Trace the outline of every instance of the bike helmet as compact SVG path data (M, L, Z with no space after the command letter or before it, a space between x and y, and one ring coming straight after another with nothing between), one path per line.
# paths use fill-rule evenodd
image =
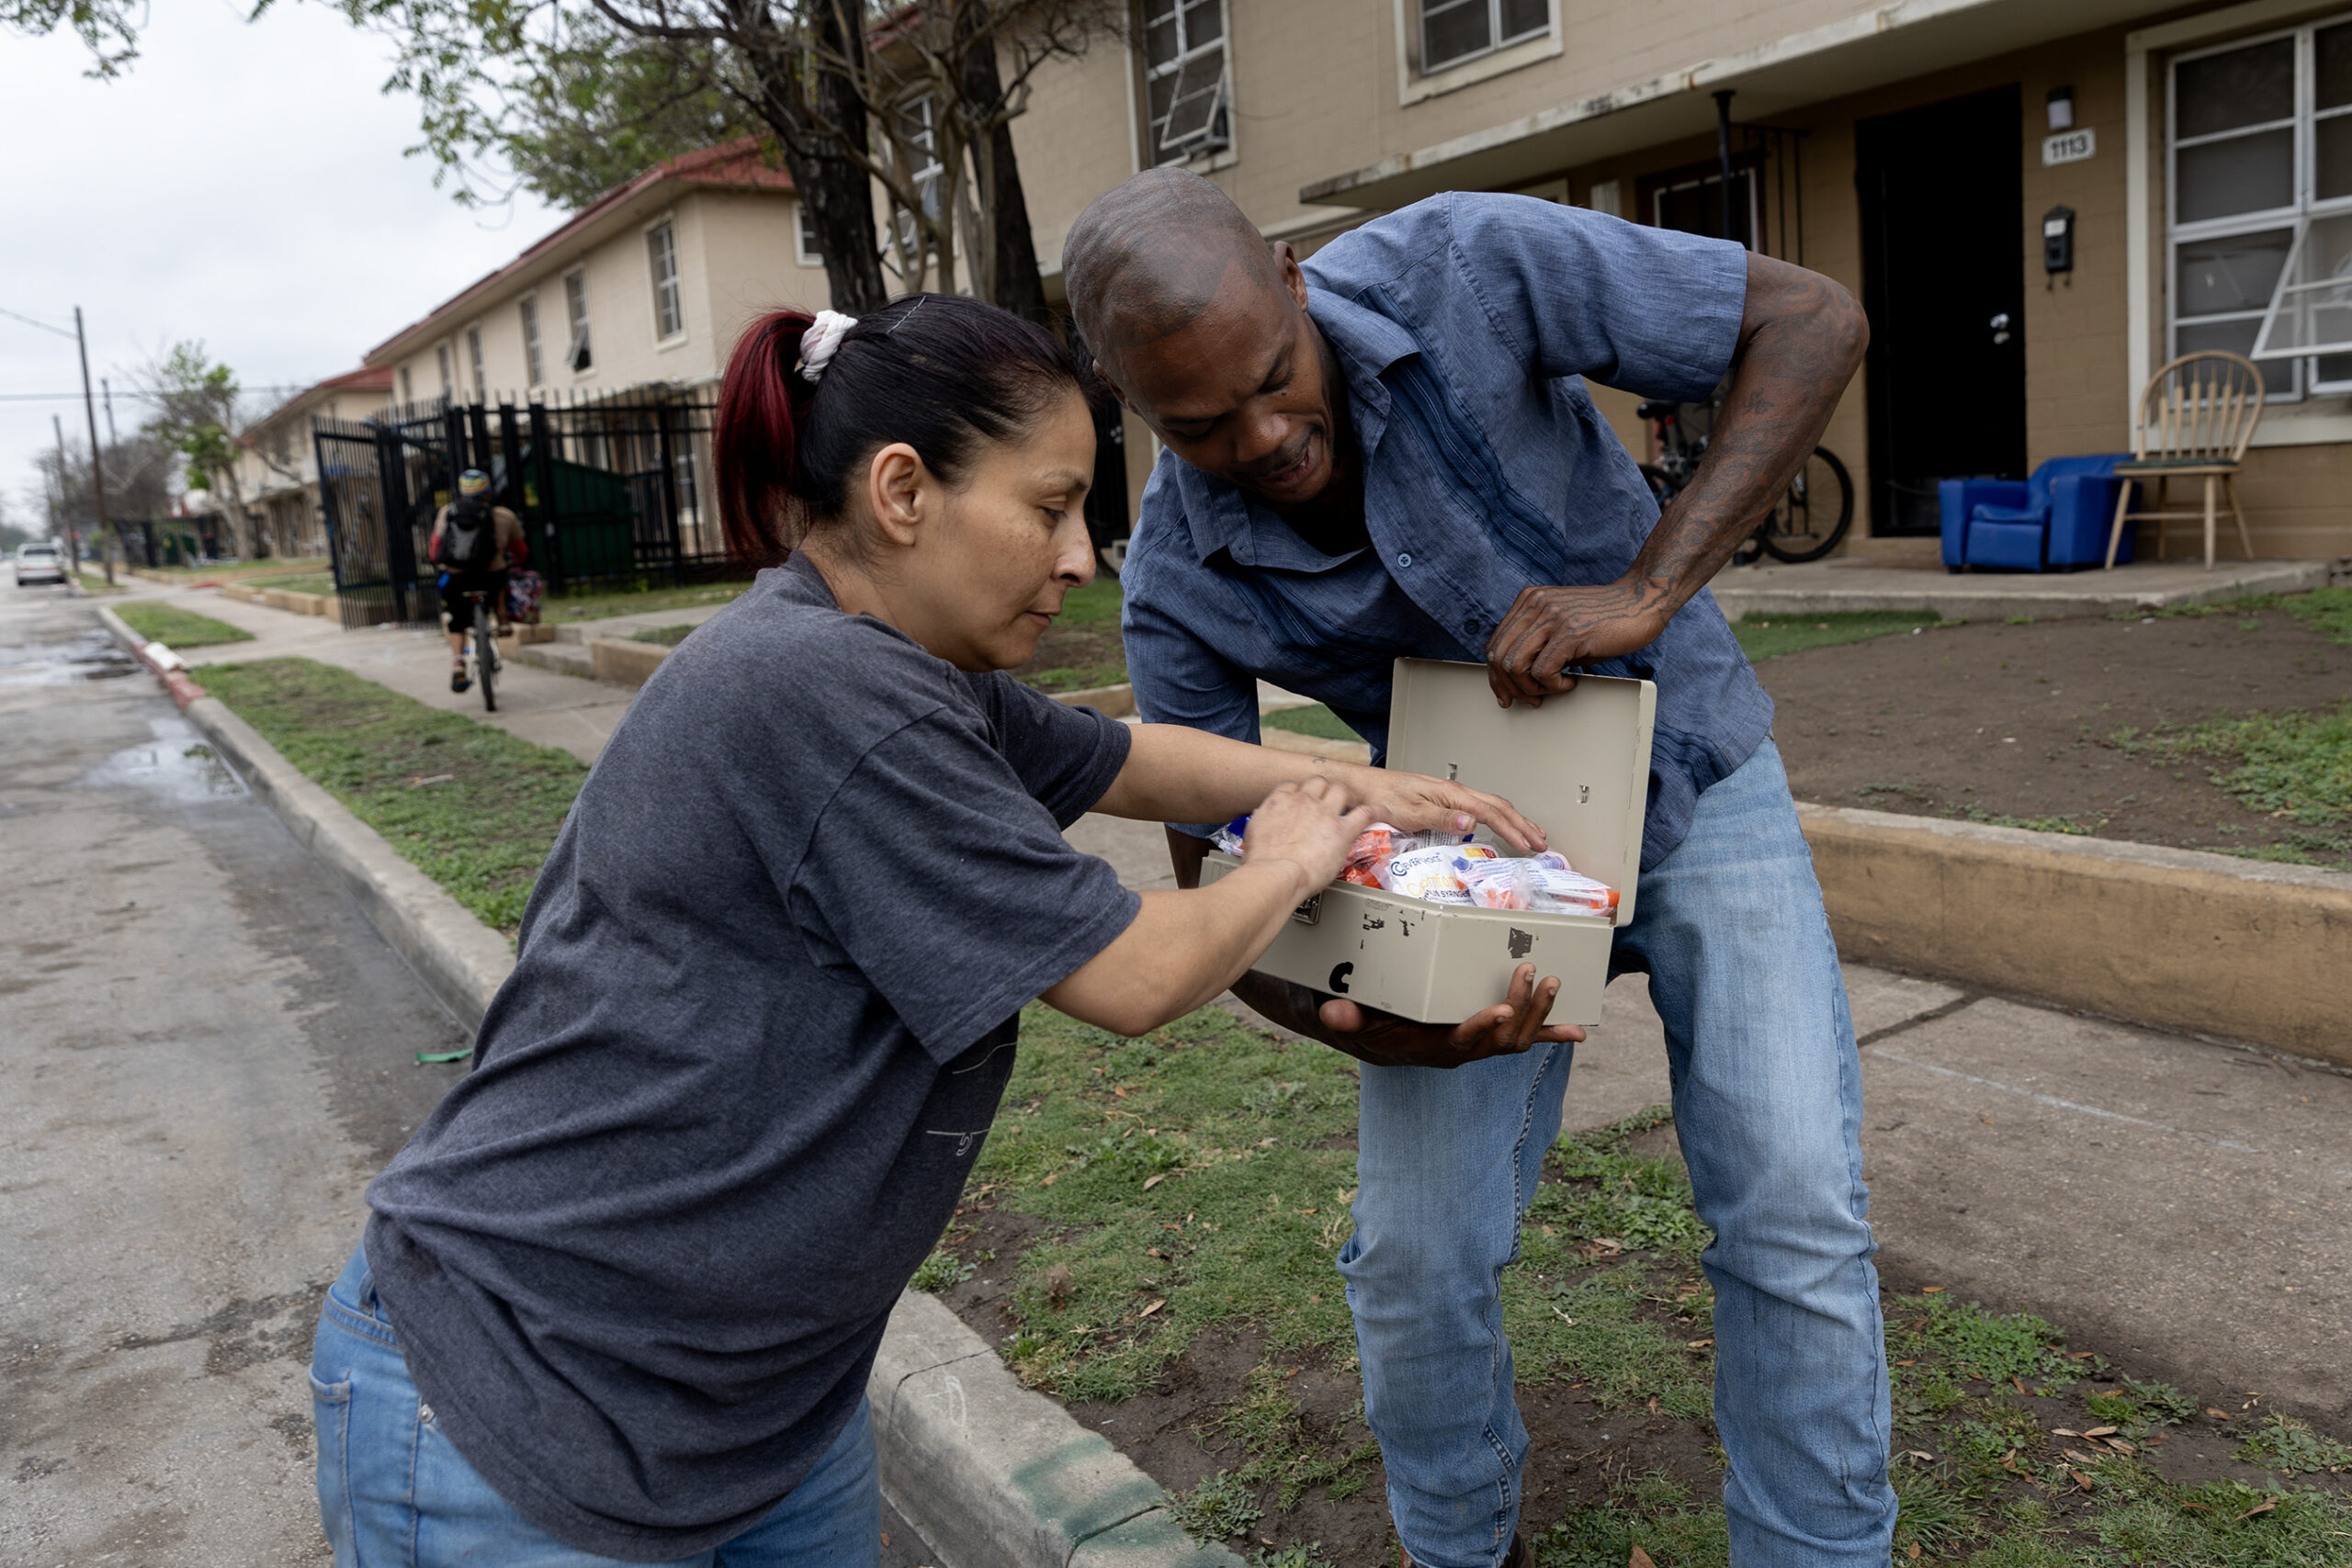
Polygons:
M481 469L469 468L460 474L458 479L458 489L461 495L471 497L479 497L488 493L491 487L490 478Z

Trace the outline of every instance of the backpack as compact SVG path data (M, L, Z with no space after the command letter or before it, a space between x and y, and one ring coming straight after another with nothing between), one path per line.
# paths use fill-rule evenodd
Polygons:
M446 570L458 574L488 572L498 552L497 532L492 506L475 498L460 498L449 507L438 563Z

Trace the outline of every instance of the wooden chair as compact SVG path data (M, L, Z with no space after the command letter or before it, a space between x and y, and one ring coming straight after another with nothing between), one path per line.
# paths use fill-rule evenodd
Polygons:
M2255 557L2233 481L2259 419L2266 396L2262 378L2254 361L2232 352L2206 351L2176 357L2157 370L2143 391L2134 425L2134 457L2113 467L2117 478L2155 481L2154 510L2132 510L2133 485L2125 483L2119 496L2104 564L2111 570L2125 525L2142 519L2157 521L2156 554L2163 558L2165 522L2177 518L2203 518L2205 569L2214 566L2218 495L2226 498L2249 561ZM2173 478L2203 479L2202 511L2165 510L2169 482Z

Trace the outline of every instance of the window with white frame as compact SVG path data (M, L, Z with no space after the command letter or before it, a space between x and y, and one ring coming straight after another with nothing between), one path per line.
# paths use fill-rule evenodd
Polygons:
M804 200L795 203L797 260L801 266L820 266L823 265L823 258L808 207Z
M913 165L910 175L925 218L936 218L940 210L940 187L944 168L936 151L937 130L933 98L926 93L901 112L901 134Z
M1422 74L1437 73L1549 31L1551 0L1416 0L1419 22L1419 62Z
M466 335L474 393L478 401L487 401L487 385L483 346L481 328L477 325L468 328Z
M526 360L526 367L528 384L533 387L540 386L545 380L538 310L536 295L521 299L518 308Z
M401 402L403 407L413 407L414 401L412 371L410 367L404 364L399 368L399 379L401 394Z
M446 343L435 346L435 354L442 397L445 401L454 400L455 389L453 357L450 345Z
M657 338L665 340L681 335L684 331L673 225L667 220L646 231Z
M587 372L593 366L585 274L583 270L568 274L563 280L570 338L564 361L575 374Z
M1227 44L1228 30L1226 0L1143 0L1143 52L1150 160L1155 164L1186 162L1231 146L1229 72Z
M2256 357L2272 400L2352 390L2352 17L2339 18L2176 58L2170 66L2168 130L2171 354L2224 349Z

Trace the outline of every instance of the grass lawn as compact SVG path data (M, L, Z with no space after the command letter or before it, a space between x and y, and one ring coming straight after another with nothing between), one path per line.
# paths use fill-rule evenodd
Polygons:
M253 580L254 587L318 594L333 594L336 590L333 570L317 570L293 573L284 576Z
M252 634L214 618L163 604L147 602L124 604L116 612L131 629L151 641L160 641L175 649L187 649L252 640Z
M651 579L640 579L638 588L616 590L602 589L578 593L548 594L542 601L541 621L553 624L582 622L625 615L729 603L752 586L750 580L690 585L685 587L656 586Z
M2222 847L2222 852L2273 862L2352 869L2352 704L2327 710L2258 711L2183 726L2163 724L2145 730L2128 727L2108 736L2108 743L2132 755L2208 764L2208 779L2249 809L2292 824L2273 845ZM2324 588L2296 595L2254 595L2211 604L2176 605L2111 618L2199 619L2284 608L2312 631L2339 645L2352 646L2352 588ZM2242 631L2257 623L2241 621Z
M1796 617L1783 616L1733 622L1733 632L1752 663L1815 648L1841 645L1962 623L1945 621L1935 611L1850 612Z
M305 774L320 784L484 922L513 937L536 877L588 769L567 752L532 745L458 714L435 709L338 668L301 659L277 659L243 665L211 665L201 671L202 685L248 722Z
M249 581L321 570L324 566L323 557L293 558L266 558L250 562L192 563L184 565L138 569L151 576L183 581Z
M641 628L631 634L630 640L667 647L675 647L696 628L696 624L679 624L669 626Z
M1153 1387L1195 1343L1242 1329L1261 1337L1261 1359L1196 1435L1228 1467L1170 1501L1198 1534L1275 1542L1263 1562L1329 1564L1287 1518L1307 1496L1381 1507L1365 1491L1377 1452L1357 1410L1340 1423L1306 1421L1286 1381L1308 1359L1353 1374L1353 1335L1331 1258L1350 1233L1357 1073L1348 1057L1313 1045L1284 1046L1214 1008L1129 1042L1034 1006L1024 1017L1021 1060L955 1226L917 1278L918 1287L950 1292L996 1255L989 1238L1022 1244L1008 1300L1018 1331L1000 1348L1024 1380L1068 1401L1124 1401ZM2292 1421L2220 1413L2176 1389L2126 1378L2036 1317L2000 1315L1932 1291L1885 1296L1903 1515L1894 1560L1996 1567L2338 1568L2352 1558L2352 1505L2301 1478L2352 1469L2352 1450ZM1600 1409L1675 1419L1712 1454L1713 1292L1696 1261L1707 1237L1679 1160L1642 1152L1645 1135L1669 1121L1662 1108L1555 1145L1522 1234L1522 1259L1502 1280L1520 1383L1566 1383ZM1721 1568L1727 1545L1713 1486L1689 1484L1632 1452L1530 1542L1540 1568L1623 1568L1637 1543L1659 1568ZM2227 1434L2241 1459L2273 1472L2267 1485L2168 1480L2160 1461L2169 1434L2186 1425Z
M1272 728L1327 739L1360 742L1363 739L1326 705L1316 704L1263 713L1259 716L1261 728Z

